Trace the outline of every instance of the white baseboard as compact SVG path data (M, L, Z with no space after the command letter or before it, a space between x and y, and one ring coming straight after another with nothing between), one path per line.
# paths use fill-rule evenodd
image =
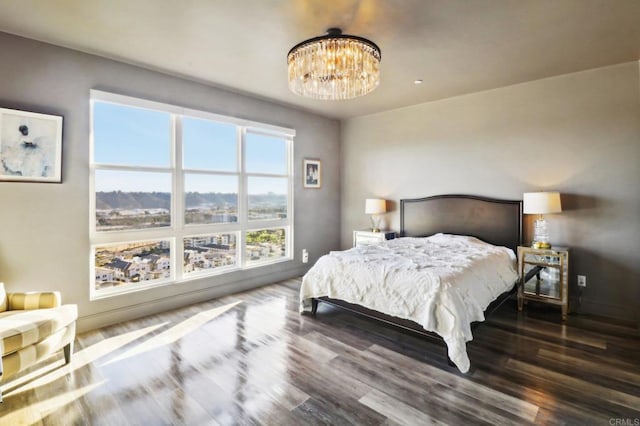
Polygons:
M126 306L81 317L77 321L77 333L80 333L121 322L130 320L189 305L248 290L302 275L307 271L307 265L304 266L265 274L258 276L217 285L149 301L144 303Z

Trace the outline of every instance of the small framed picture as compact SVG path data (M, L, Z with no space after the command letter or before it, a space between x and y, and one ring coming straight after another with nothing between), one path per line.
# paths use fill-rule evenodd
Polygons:
M304 188L321 188L321 161L313 159L303 159L304 181Z
M50 115L0 108L0 181L54 182L59 184L62 180L61 170L62 166L62 123L64 119L60 116Z

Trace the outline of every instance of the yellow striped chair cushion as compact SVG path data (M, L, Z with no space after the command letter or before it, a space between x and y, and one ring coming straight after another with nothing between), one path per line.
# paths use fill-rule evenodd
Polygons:
M0 282L0 312L2 312L6 311L8 306L7 301L7 297L6 292L4 287L4 283Z
M27 310L53 308L61 305L61 297L60 292L30 292L26 293L8 293L8 310Z
M21 349L2 358L3 375L0 377L0 381L4 381L19 372L50 355L54 351L60 349L75 339L75 322L67 327L58 331L42 341L36 344Z
M59 330L74 322L77 318L77 305L64 305L59 307L51 309L43 309L24 311L8 311L0 313L0 336L3 356L40 341L55 333Z

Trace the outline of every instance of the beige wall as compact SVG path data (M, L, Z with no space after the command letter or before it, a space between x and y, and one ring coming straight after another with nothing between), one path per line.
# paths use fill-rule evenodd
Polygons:
M64 302L79 304L80 330L118 321L302 274L320 255L339 247L340 212L339 122L272 103L74 51L0 33L0 107L63 115L63 184L0 182L0 281L4 281L8 291L61 290ZM295 183L295 260L267 267L223 275L90 302L89 188L89 92L91 88L292 128L297 131L294 147ZM319 189L303 189L300 174L304 156L323 159L323 187ZM301 251L305 247L310 253L310 265L301 264Z
M397 203L399 199L449 193L465 193L520 200L524 191L557 190L561 192L564 212L549 216L553 243L571 246L571 294L575 307L579 292L575 286L576 274L587 275L587 286L582 295L580 310L625 319L640 319L640 106L638 62L631 62L428 103L348 120L342 125L342 248L351 245L351 230L367 227L369 222L364 212L364 198L382 197ZM400 227L397 208L386 216L388 228L396 230ZM531 219L526 217L525 239L529 241Z
M81 53L0 33L0 107L64 115L63 184L0 182L0 281L4 281L9 291L61 289L65 302L78 303L84 329L157 311L303 273L309 267L300 263L301 248L310 250L310 265L323 253L351 244L351 231L369 226L364 211L364 198L377 195L396 202L401 198L447 193L467 193L518 199L525 190L556 189L563 193L564 213L549 217L555 242L572 246L572 287L577 273L587 275L588 286L583 294L581 310L622 318L637 318L640 301L640 130L639 74L637 62L582 72L396 110L344 121L341 134L338 122L265 101ZM93 88L294 128L298 131L295 143L295 260L289 263L89 302L89 208L88 170L89 91ZM323 159L323 187L318 190L303 190L299 176L303 157ZM390 228L399 228L396 210L385 217Z

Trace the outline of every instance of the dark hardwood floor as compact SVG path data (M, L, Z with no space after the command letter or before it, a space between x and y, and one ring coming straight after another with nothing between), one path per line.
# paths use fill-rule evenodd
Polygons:
M316 317L298 314L298 278L281 283L78 335L72 364L63 366L62 353L2 386L5 399L0 408L0 424L86 425L162 425L255 424L278 425L334 424L384 425L465 424L554 424L637 425L640 418L640 338L636 330L620 323L573 315L562 324L559 310L533 304L518 314L514 301L508 301L489 321L474 330L474 340L467 345L472 367L466 375L447 365L443 343L435 339L424 339L322 304Z

